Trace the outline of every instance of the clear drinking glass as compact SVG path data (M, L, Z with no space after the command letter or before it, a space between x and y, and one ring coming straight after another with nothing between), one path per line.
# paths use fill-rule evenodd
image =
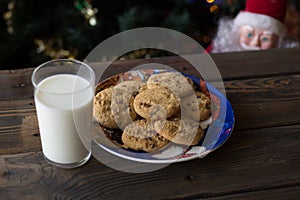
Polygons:
M32 77L32 81L34 88L34 96L41 139L43 153L45 158L49 163L58 167L67 168L72 168L80 166L87 162L91 155L91 138L92 116L92 103L94 94L95 78L95 72L86 64L79 61L67 59L57 59L42 64L33 71Z

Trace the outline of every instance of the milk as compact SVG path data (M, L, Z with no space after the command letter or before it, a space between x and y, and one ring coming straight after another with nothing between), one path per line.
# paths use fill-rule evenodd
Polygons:
M43 80L38 84L38 88L35 92L35 100L43 152L48 160L58 163L67 164L80 162L85 159L90 155L90 139L89 132L91 127L92 115L93 86L85 79L75 75L67 74L60 74L51 76Z

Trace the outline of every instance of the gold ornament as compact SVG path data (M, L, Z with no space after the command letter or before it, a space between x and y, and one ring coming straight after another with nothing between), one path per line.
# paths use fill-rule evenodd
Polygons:
M49 39L44 40L38 39L34 39L34 44L37 46L36 51L37 54L43 53L47 56L51 57L53 59L64 58L75 59L78 53L78 50L73 50L72 52L63 48L63 40L60 38L51 38Z
M3 19L4 19L7 26L7 31L9 34L13 34L14 32L13 24L12 20L13 14L13 10L15 6L15 1L12 1L8 3L7 6L8 10L3 14Z

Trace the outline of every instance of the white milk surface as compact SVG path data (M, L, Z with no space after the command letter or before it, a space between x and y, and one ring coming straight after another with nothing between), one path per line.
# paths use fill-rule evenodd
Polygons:
M79 76L67 74L60 74L51 76L45 79L38 84L38 88L35 93L35 100L43 152L46 157L50 160L58 163L67 164L79 162L86 158L90 154L84 144L88 145L89 132L92 119L92 112L93 86L89 86L89 82ZM80 137L86 142L83 143Z

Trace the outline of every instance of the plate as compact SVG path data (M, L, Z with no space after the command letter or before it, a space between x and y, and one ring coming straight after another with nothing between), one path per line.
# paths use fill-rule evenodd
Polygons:
M121 137L122 131L120 130L109 130L102 127L97 123L94 123L98 130L96 134L94 133L93 141L103 149L112 154L122 158L134 161L146 163L169 163L185 161L203 157L222 146L230 136L233 130L235 121L234 114L232 107L226 96L221 93L220 91L210 84L199 78L186 74L182 74L192 79L198 90L210 96L213 108L211 117L207 120L201 123L202 126L208 126L204 129L205 134L198 144L189 147L182 145L171 143L161 150L152 153L140 152L128 149L122 148L122 146L119 142ZM150 70L136 70L118 74L103 81L96 86L96 93L110 86L115 85L123 81L133 80L146 82L149 77L154 74L164 73L168 70L152 69Z

